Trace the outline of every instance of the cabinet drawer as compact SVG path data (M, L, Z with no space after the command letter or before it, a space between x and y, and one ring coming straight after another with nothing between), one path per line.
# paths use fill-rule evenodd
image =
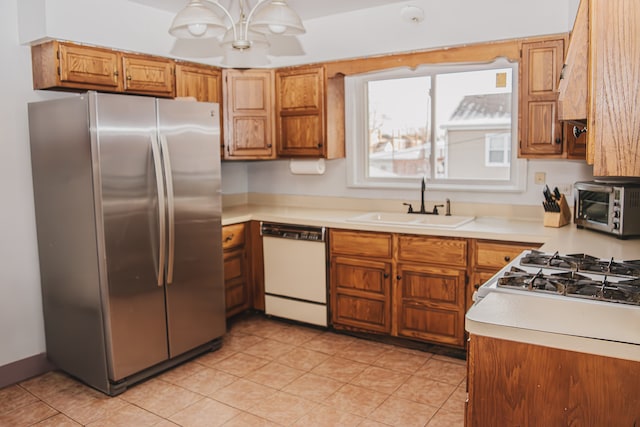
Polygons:
M401 235L398 237L398 259L404 261L422 262L432 264L440 264L453 267L455 266L465 268L467 264L467 241L464 239Z
M478 241L476 244L476 249L474 255L475 259L474 265L477 267L482 267L496 269L500 269L523 251L529 249L540 247L536 244L517 244L499 243Z
M236 224L224 226L222 230L222 242L223 250L239 246L244 245L245 241L245 226L244 222L239 224Z
M330 230L330 248L331 254L338 254L360 256L382 258L392 258L392 238L391 234L385 233L363 232L336 230Z

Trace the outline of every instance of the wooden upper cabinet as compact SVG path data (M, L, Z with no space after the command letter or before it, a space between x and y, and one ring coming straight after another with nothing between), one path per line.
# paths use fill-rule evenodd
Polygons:
M142 55L122 54L122 59L124 78L124 84L123 91L129 93L146 94L158 96L173 97L174 95L175 80L174 76L175 65L174 61L169 59Z
M640 95L640 69L638 65L637 55L640 48L640 4L635 0L581 0L568 48L566 64L559 90L560 119L586 125L586 158L588 163L594 165L593 174L600 177L640 177L640 145L638 139L640 124L637 119L637 106Z
M32 47L34 89L65 89L94 90L112 92L122 92L167 97L174 97L174 60L146 55L132 54L96 47L56 41L51 41Z
M220 103L222 100L222 78L220 69L216 67L198 65L194 64L176 63L176 97L192 97L201 102L209 102Z
M275 158L276 152L274 145L275 135L274 116L275 106L273 90L274 72L270 70L259 70L255 69L247 70L225 69L223 73L224 125L225 159L270 159Z
M287 69L281 69L276 72L277 120L278 155L282 157L318 157L331 158L344 157L344 97L335 94L343 94L343 79L339 76L333 79L327 80L324 66ZM340 125L341 129L337 130Z
M584 0L580 2L574 26L569 39L566 58L559 84L558 115L560 120L586 123L587 118L588 58L588 32L589 28L588 21L588 0Z
M638 55L640 51L640 3L636 0L589 0L589 65L590 69L587 146L592 152L594 171L594 176L611 177L640 177L640 122L638 118L638 101L640 97L640 71Z
M111 50L54 41L46 42L32 47L33 84L35 89L67 88L90 89L110 91L122 91L121 66L117 52Z
M220 127L221 133L220 146L221 144L220 153L222 158L224 158L224 142L223 119L222 96L222 74L220 69L216 67L190 63L177 62L175 66L176 97L189 97L194 98L200 102L209 102L218 103L220 107Z
M523 43L520 68L519 135L519 154L523 157L528 157L556 155L561 156L563 152L563 130L562 125L558 120L557 108L558 84L563 62L564 52L564 39L559 39Z

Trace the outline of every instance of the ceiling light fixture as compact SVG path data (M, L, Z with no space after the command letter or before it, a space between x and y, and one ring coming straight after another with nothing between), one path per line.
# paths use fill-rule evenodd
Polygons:
M189 39L213 38L224 34L221 44L225 51L225 56L223 64L238 63L243 67L250 63L252 65L263 65L268 63L267 55L269 44L265 35L271 34L282 35L298 35L306 32L299 16L288 5L286 0L260 0L245 14L245 0L239 0L240 16L235 20L229 10L220 4L218 0L190 0L186 7L177 13L169 30L170 34L177 38ZM212 5L224 13L223 18L216 14Z

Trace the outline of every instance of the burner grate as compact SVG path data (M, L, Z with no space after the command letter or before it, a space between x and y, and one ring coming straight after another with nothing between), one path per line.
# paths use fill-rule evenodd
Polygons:
M497 280L497 286L502 287L527 291L542 292L572 297L629 304L640 305L640 278L634 278L616 281L611 281L606 274L599 278L589 277L576 271L575 269L549 273L542 268L532 272L513 266Z

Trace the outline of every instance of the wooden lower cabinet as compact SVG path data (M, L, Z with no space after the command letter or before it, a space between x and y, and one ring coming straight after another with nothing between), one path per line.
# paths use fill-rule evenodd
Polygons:
M640 362L613 358L481 336L471 334L468 351L468 399L465 426L472 427L517 426L640 426Z
M465 311L469 309L473 303L472 299L473 293L496 273L525 250L540 248L540 243L529 243L481 240L472 239L470 243L472 256L470 270L470 275L471 279L467 288L466 306Z
M226 315L229 317L242 312L250 308L252 304L249 282L250 275L248 257L246 245L247 237L247 231L244 223L223 226L222 236L223 241L224 276L225 288Z
M467 243L466 239L338 230L330 230L331 273L330 286L332 321L333 327L385 334L460 347L464 347L464 320Z
M334 326L346 326L379 333L391 333L391 300L390 296L391 282L391 262L373 259L369 260L339 256L332 256L331 261L331 296L332 318Z
M330 287L331 317L333 326L337 328L354 329L378 333L391 334L392 237L390 233L361 232L331 229L329 238L330 252Z
M463 347L464 339L465 271L461 270L417 264L406 264L402 263L397 265L396 306L397 335L401 336Z

